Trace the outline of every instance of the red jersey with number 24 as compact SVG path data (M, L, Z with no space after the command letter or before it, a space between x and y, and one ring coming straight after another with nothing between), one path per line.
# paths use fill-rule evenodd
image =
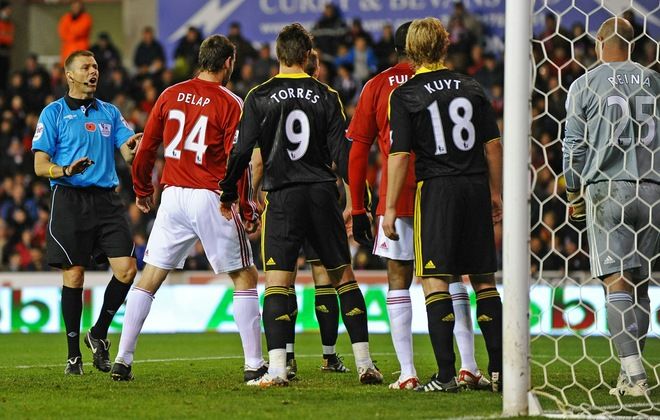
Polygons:
M176 186L201 189L218 190L218 181L225 177L227 159L233 145L242 109L242 100L220 84L195 78L169 87L159 97L148 119L140 146L132 165L134 188L137 196L143 197L153 193L152 179L151 175L159 145L163 143L165 162L161 183L167 186Z

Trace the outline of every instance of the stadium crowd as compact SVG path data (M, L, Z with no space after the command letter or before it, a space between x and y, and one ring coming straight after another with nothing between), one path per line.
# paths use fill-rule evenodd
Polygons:
M567 87L595 61L593 39L585 33L584 26L577 24L568 30L559 26L555 16L547 14L543 32L535 34L534 49L535 67L531 159L533 197L531 224L532 270L589 270L585 241L579 241L578 230L584 227L567 224L561 169L562 165L561 142ZM0 96L0 271L37 271L49 269L44 258L50 206L50 190L47 180L34 175L31 145L39 114L44 106L66 93L66 82L60 63L45 69L36 55L30 55L20 70L11 73ZM137 132L141 131L158 96L166 87L194 75L199 47L205 35L192 26L177 45L169 67L164 51L152 28L145 27L129 67L108 33L101 33L90 48L94 53L100 69L100 79L96 97L114 103ZM337 7L329 3L312 30L321 60L319 79L337 90L344 104L347 118L351 117L362 87L370 77L396 63L393 26L386 24L377 40L364 29L359 19L346 20ZM444 17L452 40L446 61L448 67L472 76L481 84L491 100L503 132L503 58L485 49L484 28L478 18L457 1L451 15ZM251 88L279 72L269 43L257 47L242 35L240 23L232 23L228 35L237 48L237 58L229 88L243 98ZM120 192L127 206L140 266L155 212L145 215L135 207L130 172L123 159L117 159ZM353 243L354 267L360 269L383 269L383 263L368 250ZM655 44L650 38L643 38L637 45L634 59L645 65L657 67ZM186 262L185 269L206 270L210 268L200 243ZM374 144L368 176L369 182L377 192L381 161ZM162 153L156 163L153 177L156 186L163 166ZM630 11L623 15L632 22L638 34L644 32ZM501 224L495 238L501 248ZM258 251L259 241L253 240L253 248ZM261 260L255 257L255 263L261 269Z

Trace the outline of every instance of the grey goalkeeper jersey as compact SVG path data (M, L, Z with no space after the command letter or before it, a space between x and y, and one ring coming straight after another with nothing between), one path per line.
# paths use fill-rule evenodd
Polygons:
M631 181L639 180L660 183L660 142L658 132L658 123L660 112L658 101L660 79L658 73L631 61L602 64L575 80L569 89L566 105L567 114L563 147L563 165L567 188L573 191L579 190L581 185L610 180Z

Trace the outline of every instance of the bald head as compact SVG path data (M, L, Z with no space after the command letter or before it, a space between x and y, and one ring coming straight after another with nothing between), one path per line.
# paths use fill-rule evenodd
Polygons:
M598 31L597 36L598 40L602 43L602 54L613 53L617 52L620 54L625 53L627 57L632 49L634 34L634 29L628 20L618 17L614 17L607 20L603 23ZM600 58L605 61L609 61L604 58Z

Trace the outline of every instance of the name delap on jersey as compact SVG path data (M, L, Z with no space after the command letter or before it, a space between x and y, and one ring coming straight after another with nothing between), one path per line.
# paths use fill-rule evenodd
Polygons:
M275 93L274 93L269 97L279 103L284 100L295 98L300 99L306 99L312 103L316 104L320 97L311 90L310 89L296 88L288 88L284 89L281 89Z
M427 93L433 93L437 91L456 89L460 89L461 81L452 79L445 79L441 80L437 80L424 84L424 88L429 92Z
M197 97L195 94L179 92L177 96L177 102L184 102L192 105L201 106L205 106L210 103L210 99L206 97Z

